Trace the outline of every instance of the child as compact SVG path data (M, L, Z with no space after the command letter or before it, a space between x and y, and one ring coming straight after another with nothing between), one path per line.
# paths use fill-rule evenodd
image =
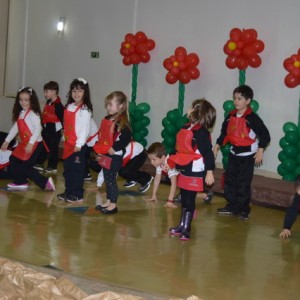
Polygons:
M37 164L35 168L41 171L45 170L44 169L44 161L48 158L47 169L46 167L45 172L50 174L57 172L58 158L58 150L62 132L63 124L64 106L62 105L60 97L58 96L59 88L58 83L54 81L50 81L44 85L44 95L47 102L44 107L42 117L43 128L42 135L45 142L48 148L49 152L44 149L39 158Z
M13 118L14 124L1 147L2 150L7 150L9 144L18 133L20 141L16 148L13 151L10 157L10 170L12 174L13 182L8 184L7 187L11 189L15 189L24 190L28 189L28 178L37 184L41 189L46 190L54 191L55 187L52 178L42 176L34 167L38 157L43 149L42 137L41 134L42 129L41 122L41 113L38 99L34 90L30 87L25 87L18 90L13 109Z
M212 151L211 137L209 131L214 125L216 118L216 110L207 100L203 99L193 100L192 106L187 113L190 123L185 124L176 137L176 154L169 157L168 164L170 167L174 163L181 169L181 173L178 177L177 185L180 188L182 209L179 224L175 227L169 229L170 235L180 235L180 240L186 240L190 239L191 224L195 209L195 201L197 192L204 190L204 181L209 187L214 183L213 171L215 167L214 155Z
M9 161L11 154L13 150L17 145L17 141L14 139L13 139L8 146L7 150L3 151L4 150L0 150L0 179L13 179L12 174L10 169L10 165ZM5 140L6 136L7 138L7 133L5 132L0 132L0 145L2 145Z
M147 158L147 153L144 148L139 142L131 141L126 148L123 160L122 167L119 172L119 175L128 181L124 185L124 187L128 188L138 184L140 185L139 192L145 193L150 187L153 177L149 174L145 172L139 170L145 162Z
M298 175L295 182L295 193L294 195L292 204L288 207L284 220L283 228L279 236L281 239L285 239L290 237L291 235L291 228L294 222L296 221L299 210L300 200L300 175Z
M64 200L71 203L74 202L82 202L84 191L83 187L86 163L86 153L87 147L86 142L89 136L90 125L93 109L92 103L91 103L89 86L88 82L82 78L77 78L72 81L70 85L70 89L68 93L68 98L65 111L64 112L64 146L63 150L64 168L63 174L65 179L65 192L57 195L60 200Z
M223 122L220 136L217 140L213 150L216 158L220 147L230 141L231 147L228 162L224 179L224 196L228 203L225 207L218 209L218 214L223 215L237 215L242 220L247 220L250 213L251 189L251 185L254 169L254 165L259 166L262 164L264 150L270 142L270 137L268 129L258 115L253 112L249 105L253 97L253 91L248 85L242 85L234 89L233 94L234 105L236 109L230 112Z
M105 105L108 115L102 120L99 131L98 141L93 148L98 155L98 162L103 168L103 173L106 186L107 201L100 208L103 214L114 214L118 212L117 204L118 194L118 188L116 180L117 174L121 167L126 146L128 145L131 140L131 128L128 117L128 104L126 95L120 91L116 91L106 96Z
M164 206L170 208L178 208L174 203L174 196L175 198L177 175L180 173L174 168L166 170L165 169L167 162L168 157L164 146L162 143L156 142L151 145L148 149L148 157L151 163L156 169L156 173L154 178L154 182L152 194L152 198L147 201L157 201L157 193L159 185L161 180L161 176L164 171L168 176L171 182L171 185L168 198Z

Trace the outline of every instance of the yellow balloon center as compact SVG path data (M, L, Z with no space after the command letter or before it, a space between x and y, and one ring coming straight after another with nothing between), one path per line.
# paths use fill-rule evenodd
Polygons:
M174 63L173 61L173 66L176 67L178 67L179 64L176 60Z
M131 47L132 46L128 43L126 43L125 45L125 49L126 47L127 49Z
M294 63L294 67L299 68L300 66L300 61L295 61Z
M229 49L233 51L234 50L238 47L237 46L235 42L229 42L228 47Z

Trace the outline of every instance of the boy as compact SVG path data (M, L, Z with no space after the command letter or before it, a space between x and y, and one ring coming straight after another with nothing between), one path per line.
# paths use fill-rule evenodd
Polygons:
M44 95L47 101L44 108L42 115L42 120L43 128L42 135L45 142L49 150L48 154L45 148L38 158L37 164L33 167L38 170L43 171L50 174L57 172L58 156L58 149L62 134L63 124L64 108L58 95L59 91L59 86L57 82L53 81L50 81L44 85ZM47 158L48 155L48 162L47 167L44 171L44 162Z
M247 220L250 214L251 186L254 170L254 166L261 166L263 159L263 152L270 142L270 135L268 130L258 115L254 113L250 107L251 100L253 99L253 91L248 85L242 85L234 89L233 94L233 101L236 109L230 112L223 122L220 136L217 140L213 150L216 159L221 146L228 142L231 144L231 148L224 180L224 194L225 198L228 202L226 206L217 210L219 215L237 215L242 220Z
M291 228L294 222L296 221L299 210L300 198L300 175L298 175L295 182L295 193L294 195L292 204L288 207L284 220L283 228L279 236L281 239L285 239L290 237L291 235Z
M161 143L157 142L149 146L148 152L148 157L152 165L156 168L156 172L154 180L154 184L153 188L152 197L149 201L157 201L157 191L161 180L161 176L164 171L164 168L167 167L167 156L164 145ZM169 169L167 172L168 177L169 177L171 182L171 186L167 202L164 206L170 208L177 208L177 206L173 204L177 185L177 175L180 173L175 169Z

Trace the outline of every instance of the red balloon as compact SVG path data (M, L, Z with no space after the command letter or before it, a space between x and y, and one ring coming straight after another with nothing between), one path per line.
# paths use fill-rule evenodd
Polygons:
M292 88L297 87L295 86L299 85L300 81L299 83L299 79L295 78L293 75L289 74L285 77L285 78L284 82L287 87Z
M166 68L169 72L172 67L173 66L171 60L170 62L170 58L169 60L168 58L164 60L163 63L164 68Z
M263 51L264 49L264 44L261 40L257 40L251 45L257 54L258 53L259 53Z
M129 48L123 48L123 46L120 50L121 55L125 56L129 56L130 54Z
M257 34L255 30L253 29L246 29L245 31L244 29L242 36L242 40L245 44L249 44L253 43L256 39L257 38Z
M241 55L242 53L243 52L239 49L235 49L232 53L233 56L237 56L236 57Z
M145 63L149 62L150 58L150 56L148 52L146 52L142 54L141 53L140 58L141 62Z
M135 48L137 53L140 54L145 54L143 53L147 52L148 48L146 43L141 43L137 44Z
M129 43L133 46L134 46L138 43L137 42L134 35L130 33L128 34L126 34L125 37L125 41Z
M185 62L183 61L181 62L179 62L178 68L181 70L185 70L186 68L187 67Z
M199 63L200 60L199 59L198 55L194 53L191 53L187 55L186 61L187 67L196 67Z
M140 56L137 54L133 54L130 56L133 64L139 64L140 62Z
M178 78L178 77L170 72L169 71L166 75L166 80L169 84L173 84L177 82Z
M284 60L283 65L285 69L289 72L291 72L291 71L294 67L290 59L291 58L288 58Z
M237 67L236 61L236 57L232 56L228 56L226 59L226 63L225 61L227 67L230 69L233 69Z
M181 46L179 48L178 46L175 50L175 56L179 55L183 55L185 57L187 54L187 52L185 48Z
M256 54L252 56L253 57L248 58L248 62L251 67L256 68L260 66L262 62L260 57Z
M236 44L238 49L242 49L244 47L244 43L242 41L238 41Z
M184 84L186 84L190 82L191 78L191 74L187 71L183 71L179 74L178 79Z
M248 58L249 58L255 55L256 53L252 47L248 45L249 46L245 46L242 51L242 56L247 59Z
M123 64L127 66L133 63L132 62L132 61L130 56L125 56L122 61L123 61Z
M188 70L188 71L191 75L191 79L192 79L194 80L199 78L200 76L200 72L198 68L191 68L189 69Z
M246 59L242 57L237 57L236 59L236 63L237 67L239 70L243 70L247 69L248 65L248 63Z
M147 41L147 37L145 33L141 31L140 31L136 33L135 36L136 40L139 42L145 42Z
M235 42L237 42L239 39L240 41L240 39L242 35L242 31L238 28L235 28L231 30L230 33L230 39Z
M154 40L150 39L147 40L147 45L148 51L150 51L154 49L155 48L155 44Z
M300 68L298 67L293 67L290 72L294 77L300 77Z
M224 46L223 48L223 52L227 55L231 55L232 54L232 50L229 49L228 44L232 41L228 40Z
M175 55L176 57L176 61L180 62L184 62L186 58L186 56L184 54L180 53Z
M130 54L136 53L135 52L135 47L134 46L130 46L132 47L128 48Z
M180 72L179 68L175 67L172 67L170 70L171 73L177 76L178 76Z

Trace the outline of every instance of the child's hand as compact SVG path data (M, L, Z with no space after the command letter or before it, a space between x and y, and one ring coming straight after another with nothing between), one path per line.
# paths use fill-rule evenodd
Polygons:
M207 173L205 179L205 183L209 186L210 186L214 183L214 179L213 172L211 171L207 171Z
M217 144L213 147L213 151L215 159L217 158L218 151L220 150L220 146Z
M168 164L167 163L162 166L162 170L167 173L168 173L168 172L170 168Z
M113 155L115 154L115 150L112 148L111 147L108 151L108 154Z
M156 196L152 196L152 198L150 199L145 199L146 202L157 202L158 201Z
M80 152L81 148L82 147L75 146L74 152Z
M290 237L291 235L291 231L288 229L283 229L279 235L279 238L284 239L286 239Z
M27 154L32 153L33 149L33 145L29 143L28 143L25 148L25 153Z
M7 150L9 143L5 141L2 145L1 148L1 150L5 150L3 151Z
M254 156L255 162L255 166L258 167L262 165L263 159L263 148L259 148Z

